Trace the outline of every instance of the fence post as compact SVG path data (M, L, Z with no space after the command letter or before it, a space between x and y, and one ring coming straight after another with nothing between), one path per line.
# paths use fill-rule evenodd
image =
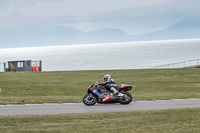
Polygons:
M1 98L1 87L0 89L0 100Z

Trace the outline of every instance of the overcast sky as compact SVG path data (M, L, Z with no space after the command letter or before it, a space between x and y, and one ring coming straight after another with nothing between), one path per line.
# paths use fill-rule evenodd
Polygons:
M200 0L0 0L0 26L8 26L12 27L19 23L36 22L44 22L53 25L71 26L85 32L97 30L107 28L116 28L121 30L131 35L136 34L155 31L166 28L172 25L185 18L190 17L200 17Z

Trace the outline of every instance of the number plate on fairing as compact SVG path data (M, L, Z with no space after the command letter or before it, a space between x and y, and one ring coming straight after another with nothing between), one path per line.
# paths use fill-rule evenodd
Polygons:
M94 88L93 93L96 95L100 95L100 93L95 89Z

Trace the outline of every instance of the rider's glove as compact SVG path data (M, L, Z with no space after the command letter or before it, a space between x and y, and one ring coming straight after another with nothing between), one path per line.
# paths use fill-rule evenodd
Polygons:
M95 82L95 86L98 86L100 84L97 82Z

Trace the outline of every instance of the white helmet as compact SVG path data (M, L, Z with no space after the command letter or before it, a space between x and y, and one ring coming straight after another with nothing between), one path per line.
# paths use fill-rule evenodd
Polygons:
M112 77L108 74L106 74L105 76L104 74L103 80L104 78L104 82L108 82L111 78Z

